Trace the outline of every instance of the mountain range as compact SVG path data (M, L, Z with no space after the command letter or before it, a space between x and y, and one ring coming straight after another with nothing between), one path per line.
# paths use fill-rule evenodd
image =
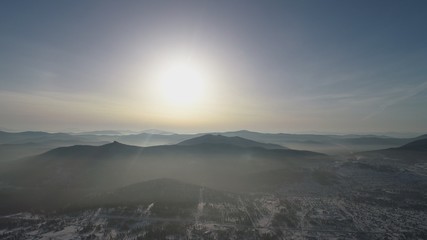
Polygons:
M260 133L243 130L241 131L210 133L186 134L176 134L159 130L147 130L144 132L136 134L128 131L113 131L107 130L103 131L88 132L76 134L62 133L30 132L21 132L17 133L5 132L0 131L0 162L12 160L31 155L40 154L48 150L58 147L77 145L100 145L115 141L130 145L134 145L143 147L159 145L166 145L177 144L183 141L209 134L230 137L238 137L243 138L264 144L276 144L266 148L287 148L306 150L330 154L345 154L366 151L390 148L395 148L416 140L426 139L427 135L421 135L415 138L395 138L383 136L367 135L326 135L310 134Z
M32 132L6 136L1 147L16 158L0 162L0 218L3 228L0 238L11 238L58 237L67 232L68 236L92 238L94 233L99 239L109 238L140 237L151 239L165 238L169 236L204 236L248 239L255 235L262 239L281 239L284 233L321 232L327 238L338 231L343 238L350 236L372 238L379 233L362 233L359 229L374 229L381 234L389 230L388 219L393 219L391 227L401 229L423 229L427 199L425 192L427 185L426 139L421 136L416 139L391 139L374 136L339 136L293 135L289 136L242 131L235 132L187 135L170 135L144 134L120 136L51 134ZM351 144L360 147L366 144L393 146L369 151L354 152L343 155L331 155L305 150L296 150L289 147L296 141L324 148L330 143ZM130 138L136 141L141 137L148 137L147 144L156 141L173 141L165 145L149 146L136 146L122 143L118 138ZM48 144L55 139L63 139L62 143L78 142L70 146L54 146ZM265 141L257 141L234 134L260 138ZM406 236L424 239L423 234ZM266 140L274 138L282 143L278 144ZM18 157L21 148L27 150ZM329 143L321 143L328 138Z
M327 155L313 152L288 149L279 145L260 143L238 137L229 137L214 135L204 135L193 139L183 141L175 145L166 145L147 147L131 146L115 141L111 143L98 146L78 145L67 147L59 147L41 154L12 161L5 164L0 173L0 182L9 186L15 186L21 189L45 189L35 194L41 199L47 198L56 199L56 202L70 201L80 195L85 195L95 191L110 191L128 185L155 179L169 178L222 190L231 191L245 191L264 186L262 178L258 178L256 184L247 180L255 174L280 169L285 169L289 172L315 168L327 164L331 161ZM19 191L14 195L23 194ZM80 193L71 196L76 191ZM61 196L67 196L65 201Z

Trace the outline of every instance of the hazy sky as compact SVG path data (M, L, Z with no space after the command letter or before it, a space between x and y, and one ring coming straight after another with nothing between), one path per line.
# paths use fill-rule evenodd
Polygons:
M0 128L12 130L47 130L52 131L102 129L139 129L157 128L182 132L246 129L273 132L305 131L362 132L376 131L427 132L427 1L360 1L319 1L315 0L275 1L70 1L5 1L0 2ZM161 100L162 93L152 87L157 73L168 70L169 60L180 61L189 58L202 69L206 84L203 96L190 106L179 106Z

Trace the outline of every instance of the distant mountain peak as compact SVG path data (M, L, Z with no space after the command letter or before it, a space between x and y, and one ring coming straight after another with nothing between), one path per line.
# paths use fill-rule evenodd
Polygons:
M128 146L130 145L123 144L117 141L113 141L113 142L102 145L99 147L104 147L119 146Z
M259 147L269 149L286 149L286 148L280 145L267 143L263 143L236 136L232 137L229 137L218 134L207 134L205 135L204 135L187 140L181 142L177 144L180 145L187 145L210 144L220 144L231 145L241 147Z
M235 132L246 133L256 133L256 132L244 129L240 130L235 131Z
M151 134L166 135L172 135L176 133L161 130L157 129L148 129L143 131L142 132L142 133Z
M112 141L114 142L109 143L99 146L100 149L115 149L117 150L122 149L139 148L141 147L129 145L121 143L117 141Z

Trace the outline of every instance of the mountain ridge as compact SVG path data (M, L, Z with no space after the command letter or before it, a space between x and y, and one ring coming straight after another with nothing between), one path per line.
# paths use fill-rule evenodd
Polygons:
M237 136L231 137L224 136L219 134L208 134L182 141L176 145L186 145L209 144L226 144L233 145L241 147L259 147L267 149L288 149L285 147L277 144L265 143L255 141Z

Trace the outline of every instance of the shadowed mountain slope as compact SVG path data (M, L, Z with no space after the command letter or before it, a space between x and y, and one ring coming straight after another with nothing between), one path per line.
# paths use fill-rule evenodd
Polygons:
M67 147L62 147L54 149L40 155L40 157L54 158L55 157L78 158L91 158L95 159L100 158L112 158L116 156L120 156L123 157L136 154L144 148L139 147L127 145L114 141L114 142L107 144L99 146L78 145Z
M409 166L413 166L427 163L427 139L421 139L406 144L399 147L393 148L383 149L371 151L357 153L356 155L358 158L362 157L359 161L378 165L390 165L396 168L404 168ZM427 173L426 168L418 166L416 168L423 172Z
M396 149L406 150L415 151L427 151L427 139L420 139L422 140L417 140L404 145Z

